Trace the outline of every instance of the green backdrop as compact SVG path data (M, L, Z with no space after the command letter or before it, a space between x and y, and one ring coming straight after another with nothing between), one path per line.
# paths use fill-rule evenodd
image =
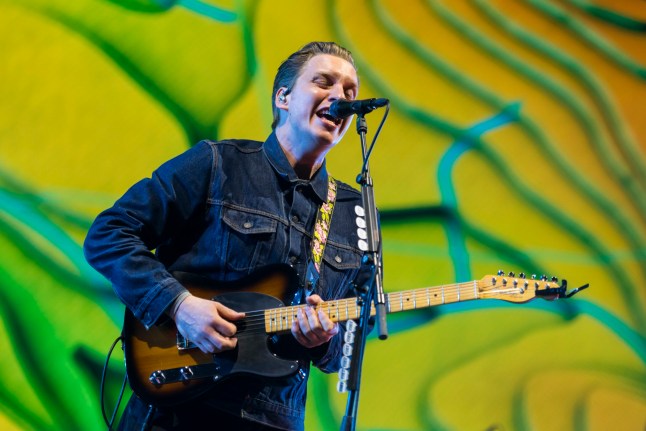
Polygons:
M133 184L163 162L204 138L266 138L271 124L271 81L281 60L310 40L335 40L355 54L361 78L361 97L388 97L392 110L370 162L382 221L386 290L390 292L482 278L500 269L566 278L572 288L590 282L591 288L567 301L510 304L496 300L473 301L390 315L388 341L369 340L366 352L358 425L359 430L643 430L646 425L646 107L646 9L643 2L623 0L324 1L178 0L0 0L0 430L104 430L99 399L99 377L108 348L120 332L123 309L106 281L84 262L81 245L91 220ZM309 388L307 430L338 430L347 397L335 391L337 377L313 373ZM353 183L360 166L360 146L352 129L328 160L335 177ZM106 394L107 408L111 413L124 372L119 348L110 364ZM375 132L380 113L368 116L370 131Z

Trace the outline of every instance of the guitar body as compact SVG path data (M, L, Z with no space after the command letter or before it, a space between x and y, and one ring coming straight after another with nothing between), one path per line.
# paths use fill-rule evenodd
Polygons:
M238 374L250 374L268 378L289 376L299 370L299 360L284 359L272 350L272 342L266 330L262 310L283 307L283 301L290 301L297 285L296 275L290 267L285 265L276 265L263 268L240 280L233 282L219 283L214 286L200 278L187 274L175 274L193 295L206 299L214 299L235 310L248 313L242 321L237 322L237 333L238 343L236 349L218 354L205 354L179 334L172 319L148 329L126 309L123 329L125 358L128 378L133 391L147 402L158 405L173 405L198 396L211 388L220 381Z

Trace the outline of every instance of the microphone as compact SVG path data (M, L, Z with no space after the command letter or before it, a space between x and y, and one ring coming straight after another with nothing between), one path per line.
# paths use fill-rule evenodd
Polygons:
M385 98L372 98L370 99L349 101L345 99L336 99L331 105L329 109L329 114L334 117L340 119L348 117L355 114L363 115L388 104L389 100Z

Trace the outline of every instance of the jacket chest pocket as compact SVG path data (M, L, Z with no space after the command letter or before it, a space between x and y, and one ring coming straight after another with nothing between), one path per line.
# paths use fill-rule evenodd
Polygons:
M325 300L338 297L343 297L347 295L348 283L352 281L356 275L361 264L362 253L356 251L350 250L336 246L328 242L324 253L322 269L322 274L319 293Z
M222 218L225 228L223 245L225 249L223 255L225 267L238 272L250 272L257 267L271 263L276 240L276 233L278 222L274 219L258 214L238 209L224 208L222 214Z

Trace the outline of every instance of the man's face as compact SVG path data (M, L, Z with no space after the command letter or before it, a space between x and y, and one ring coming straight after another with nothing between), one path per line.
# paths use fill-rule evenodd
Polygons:
M315 145L332 146L340 140L350 124L350 118L339 120L333 118L328 115L329 107L334 100L341 99L355 100L358 90L358 80L356 71L350 62L336 56L324 54L320 54L313 57L305 64L291 91L287 96L287 123L291 130L291 134L300 145Z

